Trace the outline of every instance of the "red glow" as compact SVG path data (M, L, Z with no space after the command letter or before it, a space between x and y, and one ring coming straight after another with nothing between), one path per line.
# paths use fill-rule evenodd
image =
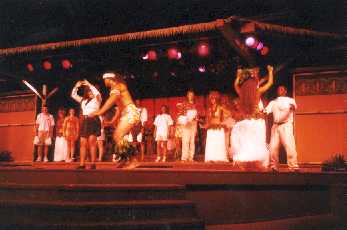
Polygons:
M26 67L29 72L33 72L34 70L34 68L32 64L30 63L29 62L26 66Z
M177 60L181 58L182 56L181 52L180 52L175 48L169 48L167 51L168 58L171 59L175 59Z
M64 60L63 59L61 63L63 68L66 69L70 69L72 67L72 63L69 61L71 60L65 59Z
M48 61L44 61L42 65L45 70L51 70L52 68L52 63Z
M149 50L146 55L148 56L148 60L150 61L154 61L157 60L157 54L155 50Z
M198 45L197 51L199 56L204 57L208 56L210 52L209 45L206 43L202 43Z
M266 46L264 46L261 50L261 52L260 50L261 55L266 56L269 52L269 48Z

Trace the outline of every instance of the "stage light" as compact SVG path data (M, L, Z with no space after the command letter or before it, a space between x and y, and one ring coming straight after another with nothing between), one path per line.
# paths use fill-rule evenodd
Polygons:
M254 47L257 42L257 41L254 37L250 36L245 39L245 44L249 47Z
M197 48L197 52L199 56L204 57L208 56L210 51L208 43L207 43L203 42L205 43L200 43Z
M153 61L157 60L157 54L155 50L150 50L147 52L148 60Z
M26 66L26 67L29 72L33 72L34 70L34 68L32 64L30 63L29 62Z
M42 65L45 70L51 70L52 68L52 63L46 60L47 61L44 61Z
M199 72L202 73L206 72L206 67L204 66L199 66L198 69Z
M175 48L169 48L167 51L167 55L169 59L173 59L178 60L182 57L182 53Z
M143 56L142 55L142 60L148 60L149 56L148 58L148 53L146 54Z
M65 68L66 70L71 68L72 67L72 63L69 61L71 60L65 59L63 60L62 60L61 64L64 70Z
M259 52L264 46L265 45L261 42L260 41L256 47L256 48Z
M269 48L266 46L264 46L261 50L261 52L260 50L261 55L266 56L269 52Z

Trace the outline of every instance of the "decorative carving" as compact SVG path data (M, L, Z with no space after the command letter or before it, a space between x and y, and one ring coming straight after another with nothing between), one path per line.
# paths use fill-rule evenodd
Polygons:
M0 98L0 113L14 112L33 111L35 110L36 101L36 97L32 95L27 95L29 96L8 97L6 97Z
M314 76L314 78L311 74L311 76L297 76L295 80L295 94L299 96L318 95L343 94L347 94L347 75L345 76L323 76L325 75Z

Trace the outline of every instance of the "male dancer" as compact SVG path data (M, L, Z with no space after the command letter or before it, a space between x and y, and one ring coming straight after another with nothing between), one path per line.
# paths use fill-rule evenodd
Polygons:
M299 167L297 161L297 155L294 136L293 133L293 112L297 107L296 103L294 99L286 96L287 94L287 89L283 86L279 86L277 89L277 93L278 97L274 100L273 99L265 109L265 113L273 113L273 125L271 130L270 151L270 166L273 172L278 172L279 150L280 144L283 144L287 154L287 163L290 171L294 171L295 172L299 170Z
M101 116L113 106L117 106L117 111L115 117L112 119L115 120L117 124L115 130L113 134L113 138L117 146L121 146L124 136L128 134L131 130L140 120L140 116L139 112L136 107L129 92L126 84L123 80L121 74L114 72L108 72L103 75L104 82L106 87L110 89L110 96L100 110L94 113L90 116Z

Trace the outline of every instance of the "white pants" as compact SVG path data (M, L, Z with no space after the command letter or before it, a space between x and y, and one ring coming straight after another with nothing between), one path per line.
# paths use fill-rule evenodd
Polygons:
M195 147L195 138L197 130L197 123L195 122L191 122L183 126L182 127L182 157L181 159L185 161L191 161L194 159Z
M279 150L280 144L283 144L287 154L287 163L289 168L293 169L298 168L297 157L296 147L293 132L293 125L290 121L286 123L280 125L276 124L273 125L271 130L270 151L270 164L271 168L273 168L277 169L279 161Z

